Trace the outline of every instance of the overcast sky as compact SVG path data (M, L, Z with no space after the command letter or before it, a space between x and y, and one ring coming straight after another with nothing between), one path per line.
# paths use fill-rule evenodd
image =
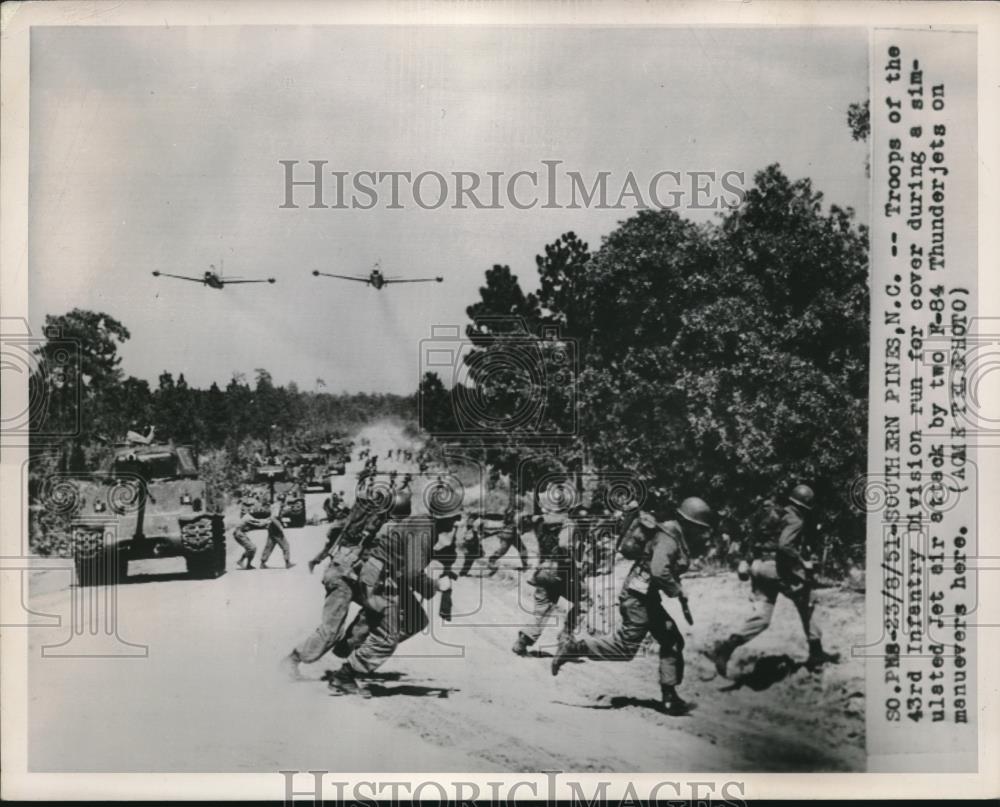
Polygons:
M507 262L527 289L534 286L534 255L561 233L573 229L595 247L629 211L589 209L399 210L280 209L284 196L282 160L327 160L331 171L538 171L542 159L563 160L563 169L590 175L606 169L615 188L630 170L642 179L664 170L744 171L747 176L775 161L793 178L810 176L829 202L852 207L867 222L866 146L852 141L845 121L847 105L867 97L867 34L861 29L796 30L720 29L213 27L179 28L34 28L31 54L30 313L36 329L45 315L82 306L119 317L133 335L122 351L124 371L153 381L166 369L202 387L265 366L280 384L293 380L308 390L322 377L330 390L412 392L419 377L420 343L435 325L462 324L490 265ZM365 275L377 259L388 276L445 275L445 283L392 286L382 290L311 276L312 269ZM226 275L277 278L276 285L231 286L221 291L151 276L152 270L197 275L223 259Z

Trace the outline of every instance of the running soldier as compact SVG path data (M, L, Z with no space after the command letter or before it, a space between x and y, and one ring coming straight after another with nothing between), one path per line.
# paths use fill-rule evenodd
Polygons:
M414 516L391 520L383 526L359 572L358 595L362 610L335 651L338 656L347 658L344 664L328 677L328 688L334 696L361 692L358 679L369 676L391 657L400 643L422 631L429 622L423 605L450 584L450 577L431 578L426 569L434 557L439 530L447 532L453 530L461 514L456 514L447 519Z
M463 530L462 540L463 562L458 576L469 576L475 561L485 556L482 546L483 532L482 518L471 512L467 515Z
M357 597L358 569L364 549L387 516L379 512L386 506L375 498L371 484L373 477L365 473L361 478L355 502L338 533L331 539L328 532L328 543L312 563L319 564L325 556L331 559L322 578L325 594L320 625L285 657L282 664L289 676L294 679L300 678L299 663L315 663L331 649L342 635L351 602Z
M290 549L280 519L280 515L285 499L285 494L279 494L270 507L270 515L267 523L268 537L261 557L260 568L266 570L268 560L276 545L280 547L284 557L286 570L292 568L295 564L290 561Z
M735 650L761 633L769 626L778 595L785 595L795 606L808 642L809 652L805 667L812 672L818 671L825 664L839 662L840 655L823 650L821 630L814 618L815 601L814 592L813 563L807 558L812 552L815 540L815 530L812 522L815 494L809 486L799 483L790 493L787 506L782 510L767 506L759 527L763 540L751 549L751 563L749 571L754 609L741 628L716 645L706 654L714 663L719 675L725 677L729 660Z
M512 649L517 656L527 656L529 648L537 642L547 621L562 597L569 605L560 633L560 643L573 637L582 608L583 592L580 562L587 538L586 509L578 505L570 511L568 520L556 514L546 514L534 522L539 551L539 564L529 582L534 588L533 624L520 630Z
M499 545L496 551L488 558L487 562L490 576L495 575L499 569L499 561L512 547L516 548L522 563L521 571L527 571L529 567L529 558L528 551L523 541L520 526L516 522L516 507L512 501L503 513L503 526L499 534Z
M323 507L330 525L327 531L325 544L315 557L310 560L307 565L310 573L330 554L347 523L352 511L344 506L342 497L339 493L334 493L324 501Z
M661 524L648 512L639 513L637 522L623 538L620 545L621 554L634 562L621 591L619 599L620 622L614 635L563 640L552 662L553 676L571 657L604 661L627 661L635 656L647 634L652 634L659 644L659 673L663 709L668 715L679 716L689 713L692 705L682 699L676 691L683 679L684 663L683 656L684 640L678 627L661 603L660 594L679 599L687 622L694 622L679 578L690 566L689 542L699 541L710 531L714 513L702 499L691 497L683 501L677 511L678 519Z

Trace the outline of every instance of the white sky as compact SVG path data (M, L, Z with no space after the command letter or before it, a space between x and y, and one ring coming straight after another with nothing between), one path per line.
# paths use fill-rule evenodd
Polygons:
M561 233L573 229L595 248L627 210L342 210L278 209L284 198L282 159L328 159L330 170L536 171L544 158L588 175L607 169L616 188L630 169L641 179L663 170L737 170L748 175L775 161L793 178L809 176L830 203L854 207L867 222L866 146L852 141L846 123L846 106L867 96L867 35L862 29L721 29L214 27L178 28L34 28L31 53L30 313L36 329L45 315L80 307L104 311L122 320L133 335L122 351L124 371L152 381L165 369L201 387L264 366L280 384L293 380L307 390L321 377L332 391L413 392L419 377L420 342L434 325L464 324L486 268L507 262L526 288L534 287L534 256ZM445 283L390 286L379 293L360 284L313 278L312 269L365 275L377 258L388 275L445 275ZM278 283L213 289L150 276L152 270L197 275L222 258L227 276L276 276Z

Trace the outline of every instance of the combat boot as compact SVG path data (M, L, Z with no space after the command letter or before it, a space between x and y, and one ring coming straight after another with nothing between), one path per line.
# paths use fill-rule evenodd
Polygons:
M551 663L551 672L553 676L558 675L559 671L563 665L578 654L579 650L578 642L571 638L565 637L560 639L554 656Z
M335 696L360 693L360 688L358 684L356 674L352 667L347 662L328 677L328 686L329 694Z
M840 660L840 653L830 653L824 650L820 639L809 640L809 656L805 665L808 671L813 672L817 672L827 663L838 663Z
M288 656L284 657L280 663L280 667L290 680L295 681L304 680L299 668L300 658L297 652L293 650Z
M532 643L523 633L518 633L517 639L511 649L514 654L523 657L528 655L528 649Z
M661 702L665 713L671 716L683 716L689 714L694 707L693 704L684 700L678 695L674 686L666 685L661 685L662 698Z
M714 663L716 671L720 677L726 677L728 663L733 653L742 643L738 636L732 635L726 639L718 642L704 654Z

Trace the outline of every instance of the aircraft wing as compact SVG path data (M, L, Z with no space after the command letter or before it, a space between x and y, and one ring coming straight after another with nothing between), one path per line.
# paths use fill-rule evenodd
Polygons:
M317 270L312 273L316 276L323 276L340 279L351 280L360 282L369 283L370 281L368 277L347 276L322 272Z
M152 274L157 277L161 276L168 277L201 283L205 282L203 277L193 277L183 276L167 273L163 273L155 270Z
M257 283L275 283L275 278L268 278L266 279L223 279L221 282L225 285L234 284Z
M384 281L386 284L391 283L406 283L429 282L443 282L443 277L434 277L430 278L416 278L412 279L404 278L389 278Z

